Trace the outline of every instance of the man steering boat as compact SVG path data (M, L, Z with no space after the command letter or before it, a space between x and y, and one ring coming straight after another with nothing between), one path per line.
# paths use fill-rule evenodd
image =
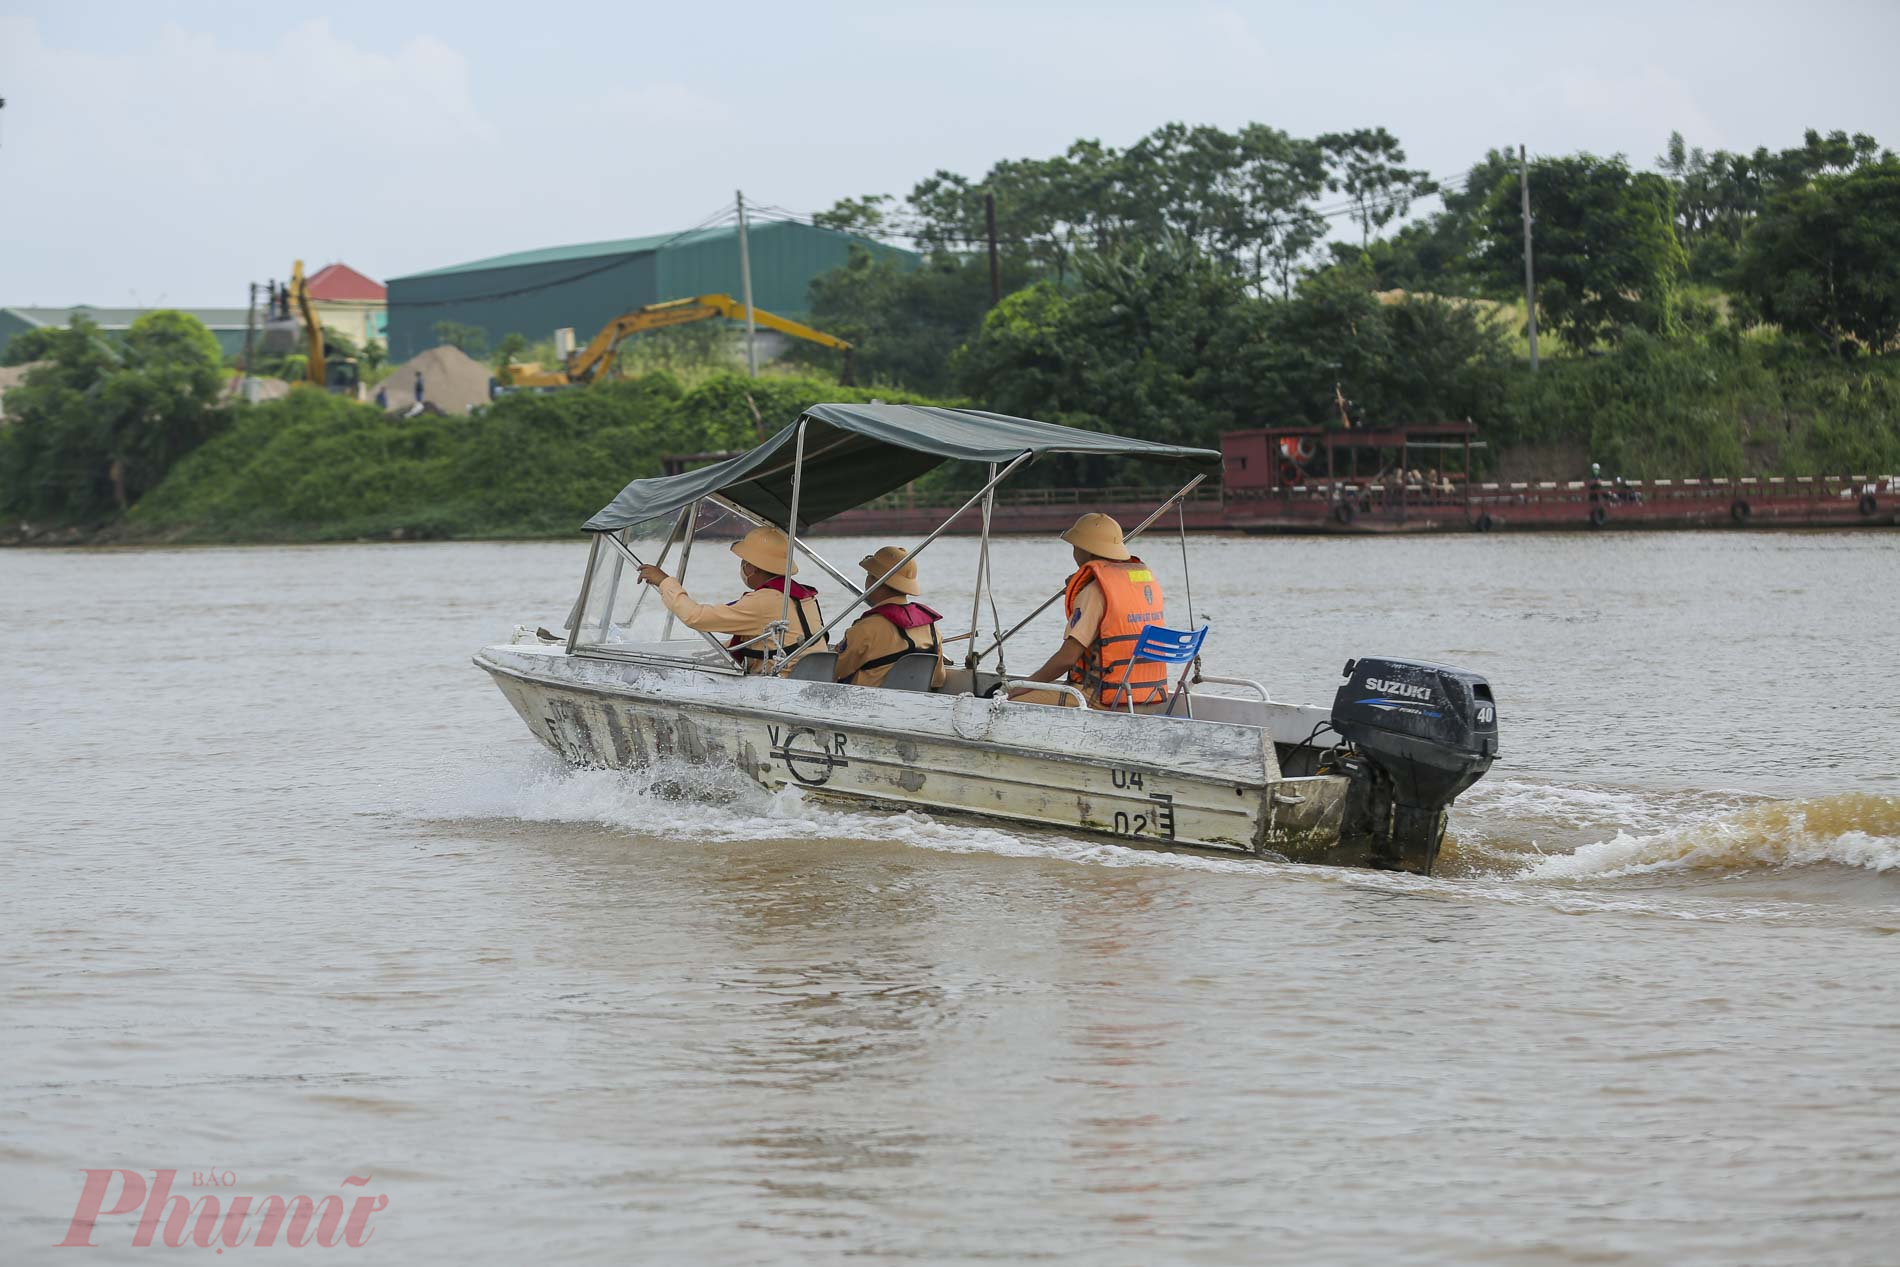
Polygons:
M785 651L802 643L825 624L815 589L792 579L798 570L789 555L790 545L785 533L776 527L759 525L729 547L740 560L740 573L747 592L726 605L701 604L690 597L677 580L655 565L642 565L637 573L642 582L656 586L667 609L689 628L706 633L730 635L727 648L742 661L747 673L766 673L771 657L780 650L773 639L754 642L786 614L785 596L789 587L791 599ZM827 644L821 639L808 650L827 650Z

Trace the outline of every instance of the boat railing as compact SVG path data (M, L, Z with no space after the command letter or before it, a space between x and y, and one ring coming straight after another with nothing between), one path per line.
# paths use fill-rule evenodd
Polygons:
M1228 488L1227 502L1356 502L1390 506L1462 505L1489 506L1540 503L1608 503L1642 501L1730 500L1748 495L1815 500L1853 500L1865 495L1900 492L1900 475L1837 475L1711 477L1561 481L1465 481L1453 475L1437 485L1383 483L1364 480L1319 481L1278 487L1252 486Z
M1048 691L1073 698L1077 706L1084 709L1091 707L1088 697L1078 688L1067 683L1057 682L1038 682L1001 678L999 682L998 694L1006 696L1009 691L1020 689L1031 689L1037 691Z
M1266 687L1257 680L1235 677L1208 675L1201 675L1197 678L1191 679L1191 685L1210 684L1236 686L1248 688L1257 693L1261 701L1267 703L1274 702Z

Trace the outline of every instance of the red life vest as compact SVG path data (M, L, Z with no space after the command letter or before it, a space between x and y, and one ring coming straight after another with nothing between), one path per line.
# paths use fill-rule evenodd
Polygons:
M1132 660L1133 649L1144 626L1164 622L1164 595L1159 581L1138 557L1123 561L1093 559L1082 565L1070 579L1065 596L1065 614L1072 619L1080 593L1092 582L1098 586L1104 601L1104 614L1096 636L1069 671L1069 680L1103 707L1126 707L1132 694L1135 705L1164 703L1167 698L1167 667L1164 662Z
M906 655L919 652L941 656L941 639L935 623L941 619L941 614L920 602L889 602L869 609L869 613L886 619L897 628L906 645L904 650L871 659L859 666L852 676L854 681L858 674L893 664ZM910 633L911 629L927 629L921 641Z
M813 603L813 610L817 612L818 626L813 625L805 609L806 602L815 599L818 591L812 587L795 581L790 581L791 608L803 633L791 643L795 646L809 638L816 628L823 625L822 611ZM726 645L742 660L767 660L773 652L769 649L760 645L741 649L741 644L751 640L747 635L733 634ZM760 590L769 590L784 594L789 579L779 575L756 587ZM734 605L738 600L733 600L728 606Z
M879 605L870 609L871 613L887 619L900 630L907 630L931 624L941 619L941 614L924 604L916 602L892 602Z

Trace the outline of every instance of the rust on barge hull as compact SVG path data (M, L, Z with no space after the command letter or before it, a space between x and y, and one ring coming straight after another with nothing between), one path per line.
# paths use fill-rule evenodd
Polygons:
M1485 447L1473 424L1462 422L1379 429L1268 428L1228 432L1221 437L1222 485L1182 500L1179 515L1187 531L1268 534L1380 535L1457 532L1890 526L1900 523L1900 475L1492 482L1467 480L1475 451ZM1103 511L1125 522L1137 520L1166 495L1165 489L1113 488L1022 489L996 495L993 533L1057 535L1084 511ZM928 531L965 499L961 492L910 487L833 517L813 529L819 535L903 535ZM956 518L948 532L971 535L981 530L981 511L973 507ZM666 460L669 473L730 454L703 454Z

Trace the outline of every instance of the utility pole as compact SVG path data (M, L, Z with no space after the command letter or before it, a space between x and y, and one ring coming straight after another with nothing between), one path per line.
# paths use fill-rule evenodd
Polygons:
M738 217L738 237L743 299L746 316L746 346L749 377L757 378L758 365L752 283L749 263L748 224L745 205L742 191L735 191Z
M1000 302L1001 294L1000 270L996 221L996 211L994 194L985 193L985 206L991 300L992 307Z
M254 346L256 323L257 283L249 283L246 333L244 353L244 380L242 386L242 393L246 399L250 399L252 394L252 382L254 375Z
M1524 242L1525 295L1527 307L1530 367L1533 373L1538 369L1537 320L1534 281L1532 236L1532 224L1526 148L1520 143L1520 184Z

